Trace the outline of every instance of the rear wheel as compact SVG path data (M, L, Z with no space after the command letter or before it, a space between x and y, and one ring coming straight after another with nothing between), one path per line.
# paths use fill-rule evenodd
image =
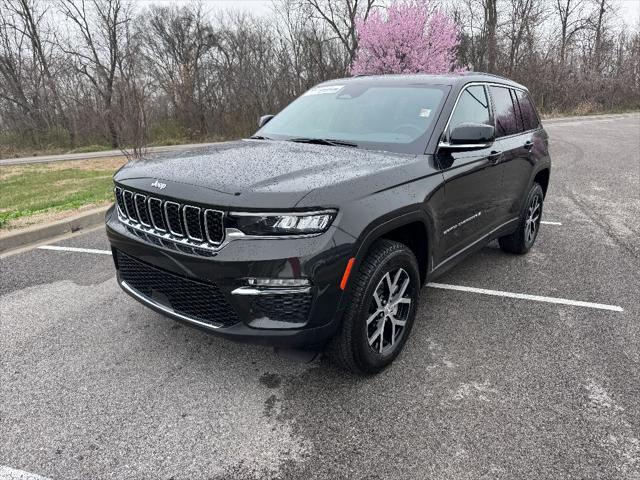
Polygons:
M401 243L388 240L378 240L360 266L352 284L350 304L344 316L340 331L331 342L327 351L330 358L344 368L357 373L376 373L388 366L401 351L411 330L415 316L420 290L420 280L417 261L410 249Z
M534 244L539 231L542 214L544 195L542 188L538 183L534 183L529 192L526 200L524 209L521 214L520 221L516 231L513 234L499 238L499 244L502 250L512 253L519 254L523 254L528 252Z

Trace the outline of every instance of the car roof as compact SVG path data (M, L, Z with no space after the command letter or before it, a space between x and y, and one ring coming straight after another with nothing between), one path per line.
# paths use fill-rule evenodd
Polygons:
M395 74L373 75L360 75L332 80L322 83L321 85L341 84L346 82L353 83L361 82L366 83L379 83L387 85L406 85L419 83L420 84L445 85L460 87L469 83L480 82L496 83L521 89L528 90L525 86L501 76L480 72L465 72L461 73L441 74Z

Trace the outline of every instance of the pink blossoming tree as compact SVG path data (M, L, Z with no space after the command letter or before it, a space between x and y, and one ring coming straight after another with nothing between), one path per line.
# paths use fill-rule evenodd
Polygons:
M356 22L359 44L355 59L351 67L351 74L416 73L445 73L455 69L455 54L459 41L458 28L454 21L443 12L437 11L430 13L426 1L404 0L390 5L386 10L377 10L370 12L367 18Z

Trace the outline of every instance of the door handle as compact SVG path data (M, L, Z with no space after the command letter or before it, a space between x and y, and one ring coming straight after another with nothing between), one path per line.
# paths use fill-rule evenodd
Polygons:
M533 142L529 140L524 143L524 148L527 150L531 150L533 146Z
M493 150L495 151L491 151L488 157L489 161L494 164L497 164L503 157L503 152L501 151L497 151Z

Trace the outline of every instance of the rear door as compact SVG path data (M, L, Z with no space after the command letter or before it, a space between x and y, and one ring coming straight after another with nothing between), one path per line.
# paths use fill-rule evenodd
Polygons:
M507 193L511 200L509 211L513 214L518 215L520 211L524 197L528 192L529 182L534 171L536 162L541 153L546 151L546 145L540 136L540 123L532 102L528 93L522 90L513 90L515 101L519 107L520 114L522 118L523 131L519 137L521 148L514 162L506 167L504 173L504 181Z
M443 246L441 260L445 261L478 239L485 235L501 221L495 200L501 189L502 176L499 164L500 156L495 153L495 146L480 149L458 150L443 149L438 151L437 157L445 179L445 207L439 222L442 230L440 234ZM459 124L467 122L493 124L488 94L484 85L474 84L466 87L461 93L451 115L445 135L447 141L449 133Z
M522 200L532 172L533 164L531 157L531 150L533 146L533 139L531 131L525 131L523 119L518 98L518 92L525 93L518 90L504 86L490 85L490 90L494 111L496 131L496 138L495 147L502 152L501 168L502 172L502 189L497 200L500 204L500 210L507 219L519 216Z

